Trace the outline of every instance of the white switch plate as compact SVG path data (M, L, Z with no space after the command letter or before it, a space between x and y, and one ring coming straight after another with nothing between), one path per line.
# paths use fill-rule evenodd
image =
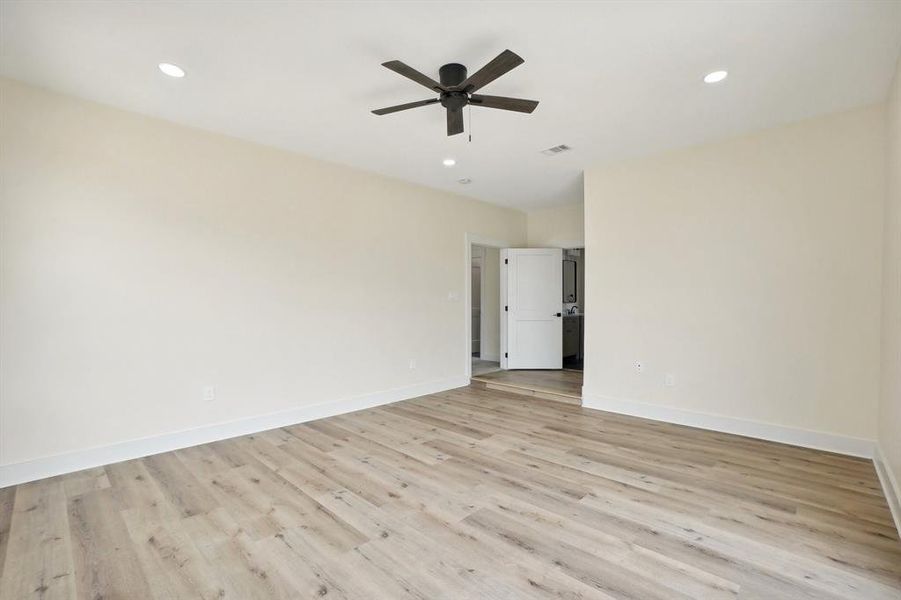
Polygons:
M634 364L635 372L640 374L643 370L644 366L642 362L637 360Z
M205 386L203 389L203 397L205 401L210 402L214 401L216 397L216 390L214 386Z
M410 359L409 362L409 369L411 370L415 370L417 366L416 361L415 359Z
M671 387L675 386L675 378L674 374L670 373L669 373L665 375L664 384L667 387Z
M459 300L459 293L455 291L449 291L447 296L449 301L455 301Z

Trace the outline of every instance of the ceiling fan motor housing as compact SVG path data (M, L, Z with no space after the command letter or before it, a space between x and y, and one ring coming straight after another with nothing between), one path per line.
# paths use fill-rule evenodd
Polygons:
M442 86L449 88L455 87L467 79L467 70L465 66L457 63L451 63L442 66L439 70L439 76ZM441 104L446 108L452 110L459 110L468 104L469 100L468 94L462 91L451 91L441 92Z
M456 63L451 63L440 66L439 73L440 83L445 87L453 87L457 86L465 80L467 76L467 70L464 65Z

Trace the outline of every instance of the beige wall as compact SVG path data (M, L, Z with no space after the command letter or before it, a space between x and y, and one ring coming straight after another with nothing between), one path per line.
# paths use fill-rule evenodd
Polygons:
M585 391L597 401L632 402L653 409L671 409L868 440L876 439L879 363L882 214L885 175L883 106L875 106L807 121L735 139L588 171L585 184L588 304ZM675 386L664 386L666 373L674 374ZM634 361L643 361L643 373L635 373Z
M0 189L0 330L0 465L430 382L462 378L465 371L465 231L518 246L526 242L525 214L288 153L131 114L3 80ZM217 400L205 402L201 389L215 384Z
M528 242L529 247L556 247L575 248L584 246L584 204L571 204L530 211L527 216Z
M879 445L897 486L901 483L901 64L899 64L887 106L888 147L887 158L887 183L885 211L883 281L882 296L883 319L882 342L882 384L879 414ZM901 500L901 489L896 488L896 492Z

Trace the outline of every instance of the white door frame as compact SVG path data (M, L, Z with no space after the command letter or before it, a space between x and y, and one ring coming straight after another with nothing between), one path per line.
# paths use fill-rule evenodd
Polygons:
M472 245L484 246L500 249L514 247L515 243L489 238L478 234L466 232L464 236L464 284L463 303L465 330L464 372L467 379L472 377L472 324L471 277Z

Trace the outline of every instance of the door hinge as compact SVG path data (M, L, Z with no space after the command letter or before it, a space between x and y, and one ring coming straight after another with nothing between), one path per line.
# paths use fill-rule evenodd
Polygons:
M505 358L508 358L508 353L505 352Z
M508 262L508 258L507 260L505 257L504 264L508 264L509 260Z
M508 312L508 307L506 304L504 308L505 312Z

